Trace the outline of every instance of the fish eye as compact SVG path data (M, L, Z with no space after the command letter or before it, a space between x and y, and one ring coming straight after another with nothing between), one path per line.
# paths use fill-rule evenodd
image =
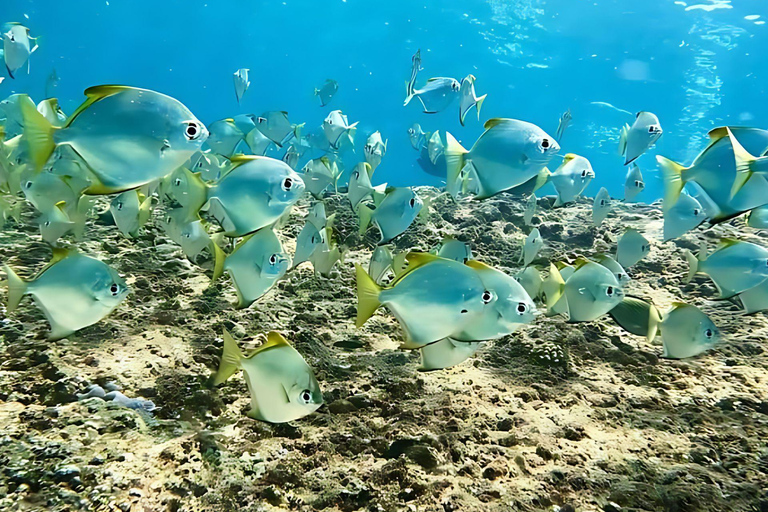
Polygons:
M416 132L415 131L413 128L409 128L408 131L409 134L412 135Z
M700 212L699 209L695 208L694 207L693 214L694 216L698 216Z
M415 207L415 200L416 199L412 198L409 200L409 204L411 208Z
M600 206L605 206L605 200L601 200L600 202Z
M587 170L583 170L581 174L582 178L585 178L587 175Z
M549 140L545 138L541 142L541 147L546 150L547 149L551 146L549 145L551 145Z
M120 286L116 283L112 283L111 287L110 288L110 293L114 296L118 295L118 294L120 290Z
M174 181L174 183L176 186L180 186L182 184L182 180L180 178L176 178Z
M277 256L276 254L272 254L269 259L269 263L272 265L276 264L277 260Z
M188 140L195 140L199 138L202 132L196 122L187 122L186 124L185 135Z
M355 171L353 174L353 176L355 179L359 179L359 172Z
M116 209L119 211L122 210L123 206L123 204L122 202L118 202L116 205Z
M608 297L612 297L614 294L614 289L612 286L608 286L606 290L606 294Z
M616 276L618 280L622 280L624 278L624 274L622 273L618 273Z
M333 121L332 118L329 118L328 120L328 124L331 125L333 125Z
M45 221L44 224L44 226L48 227L51 224L50 221Z
M528 308L526 304L521 302L522 303L518 303L517 308L517 312L520 316L521 315L525 314L528 310Z
M305 404L309 404L311 401L312 396L311 395L311 391L307 389L305 389L300 393L299 397L301 401Z
M25 184L25 188L28 189L30 189L32 187L33 183L32 181L27 181Z
M488 292L487 290L483 292L482 299L483 303L486 304L490 303L493 298L493 294L489 291Z
M290 191L293 185L293 180L290 178L285 178L282 184L282 187L285 192Z
M704 334L706 338L712 338L714 334L712 330L713 329L706 329L704 332Z

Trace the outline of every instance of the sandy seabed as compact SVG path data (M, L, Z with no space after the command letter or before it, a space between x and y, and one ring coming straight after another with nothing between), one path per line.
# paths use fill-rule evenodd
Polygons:
M122 239L115 226L91 225L79 249L102 258L126 278L134 291L110 317L64 340L48 343L45 318L28 297L0 328L0 510L213 511L329 510L334 511L768 511L768 321L763 313L743 317L730 301L714 301L715 286L703 276L683 285L686 265L682 249L732 236L765 244L765 238L738 220L661 244L662 217L659 205L618 204L600 229L591 226L591 200L552 210L550 197L541 199L535 221L546 243L534 264L543 271L553 261L611 252L625 227L635 227L655 242L649 257L632 268L627 293L651 299L663 310L680 300L700 306L723 331L719 347L689 361L661 360L661 347L620 330L608 317L590 323L566 324L561 317L542 317L516 334L487 344L472 359L445 371L419 372L419 353L398 350L401 334L393 317L382 308L361 330L354 327L356 305L353 263L367 264L378 237L375 228L362 239L346 199L336 195L326 200L329 215L336 210L339 241L351 249L329 279L317 276L306 262L248 310L234 310L235 292L228 277L209 287L211 263L203 257L197 267L151 222L137 240ZM290 424L270 425L245 417L250 397L239 374L214 390L206 382L218 364L224 327L242 340L273 330L281 331L313 366L327 402L317 413ZM448 234L471 243L475 258L514 274L527 228L523 223L524 198L504 195L481 202L455 202L427 187L419 192L434 198L430 221L417 223L395 242L396 249L429 249ZM40 269L50 257L29 211L21 227L9 222L0 236L0 258L26 277ZM97 398L76 400L90 384L116 383L127 396L149 398L159 407L150 416ZM280 235L291 253L309 203L301 202ZM548 354L562 355L556 364Z

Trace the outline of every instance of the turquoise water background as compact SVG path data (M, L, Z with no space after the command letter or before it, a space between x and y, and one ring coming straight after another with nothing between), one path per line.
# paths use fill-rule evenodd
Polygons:
M158 90L180 99L205 123L242 113L287 110L293 122L306 122L308 129L319 125L331 109L341 109L352 122L359 121L355 153L346 154L347 169L363 158L362 147L368 134L378 129L389 142L387 153L373 180L398 185L440 184L440 180L421 171L406 131L416 121L427 131L448 130L469 148L483 129L472 112L465 128L458 123L458 102L437 115L423 114L416 102L402 106L413 53L421 48L423 63L417 87L433 76L463 77L474 73L478 94L489 94L480 118L509 117L532 121L554 135L560 114L570 107L574 119L562 142L561 154L573 152L590 158L597 176L585 193L592 196L605 185L614 197L622 197L625 170L616 150L620 126L634 118L622 111L650 110L658 115L665 133L655 148L638 160L648 187L638 200L650 201L660 196L661 186L654 158L657 153L688 163L705 144L707 130L725 124L768 127L768 103L765 84L768 79L768 3L764 0L705 1L637 0L406 1L336 0L330 1L160 0L2 0L0 20L21 22L42 40L31 60L31 74L0 83L0 96L26 91L36 100L44 99L46 79L54 68L60 80L54 92L69 113L83 100L82 90L96 84L119 83ZM327 77L339 81L340 90L328 107L321 108L313 92ZM232 74L242 67L250 68L251 87L240 106L235 99Z

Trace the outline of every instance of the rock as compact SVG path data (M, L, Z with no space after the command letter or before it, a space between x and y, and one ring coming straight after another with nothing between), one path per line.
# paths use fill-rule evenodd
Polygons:
M55 481L60 482L69 482L74 478L80 476L81 470L77 466L71 465L67 465L59 468L55 470L53 477Z
M503 477L509 474L509 469L506 463L505 463L500 459L496 459L486 466L482 471L482 475L484 479L490 480L494 480L498 478Z
M338 399L331 403L328 407L329 411L333 414L339 414L350 413L356 411L357 407L353 403L348 400L344 399Z
M615 396L603 394L598 393L588 394L585 398L596 407L606 408L610 407L614 407L618 405L618 401Z
M617 504L613 502L608 502L607 504L603 506L603 511L606 512L621 512L622 508Z

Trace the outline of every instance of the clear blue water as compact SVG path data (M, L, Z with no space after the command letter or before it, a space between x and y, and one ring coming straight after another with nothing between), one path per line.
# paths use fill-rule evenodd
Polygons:
M726 123L767 127L768 40L768 9L765 0L694 0L688 3L660 0L383 1L348 1L142 0L3 0L0 11L2 21L19 21L29 27L33 36L42 36L40 49L32 56L31 73L0 84L0 96L27 91L36 101L44 96L46 78L55 66L60 81L55 93L68 113L82 101L82 91L93 84L118 83L153 89L178 97L205 123L242 113L287 110L292 121L317 127L331 109L341 109L353 121L360 121L355 154L346 154L347 168L363 158L362 147L368 134L378 129L389 141L388 152L373 181L398 185L439 184L439 180L423 172L416 162L418 155L409 144L407 128L418 121L426 130L448 130L469 148L483 128L472 113L465 128L458 125L458 103L436 115L422 114L417 102L402 107L413 52L421 48L423 63L417 86L432 76L477 76L477 94L488 94L481 118L510 117L534 122L553 135L561 113L570 107L575 121L564 136L562 153L573 152L591 159L597 176L585 193L592 196L603 185L616 197L622 197L625 171L616 150L620 125L633 117L592 102L604 102L626 111L650 110L658 115L665 132L657 146L639 160L648 187L638 200L651 201L661 193L654 157L656 153L687 162L703 147L707 130ZM231 74L241 67L251 68L251 87L240 107L236 102ZM327 77L338 81L341 89L328 107L322 108L312 93Z

